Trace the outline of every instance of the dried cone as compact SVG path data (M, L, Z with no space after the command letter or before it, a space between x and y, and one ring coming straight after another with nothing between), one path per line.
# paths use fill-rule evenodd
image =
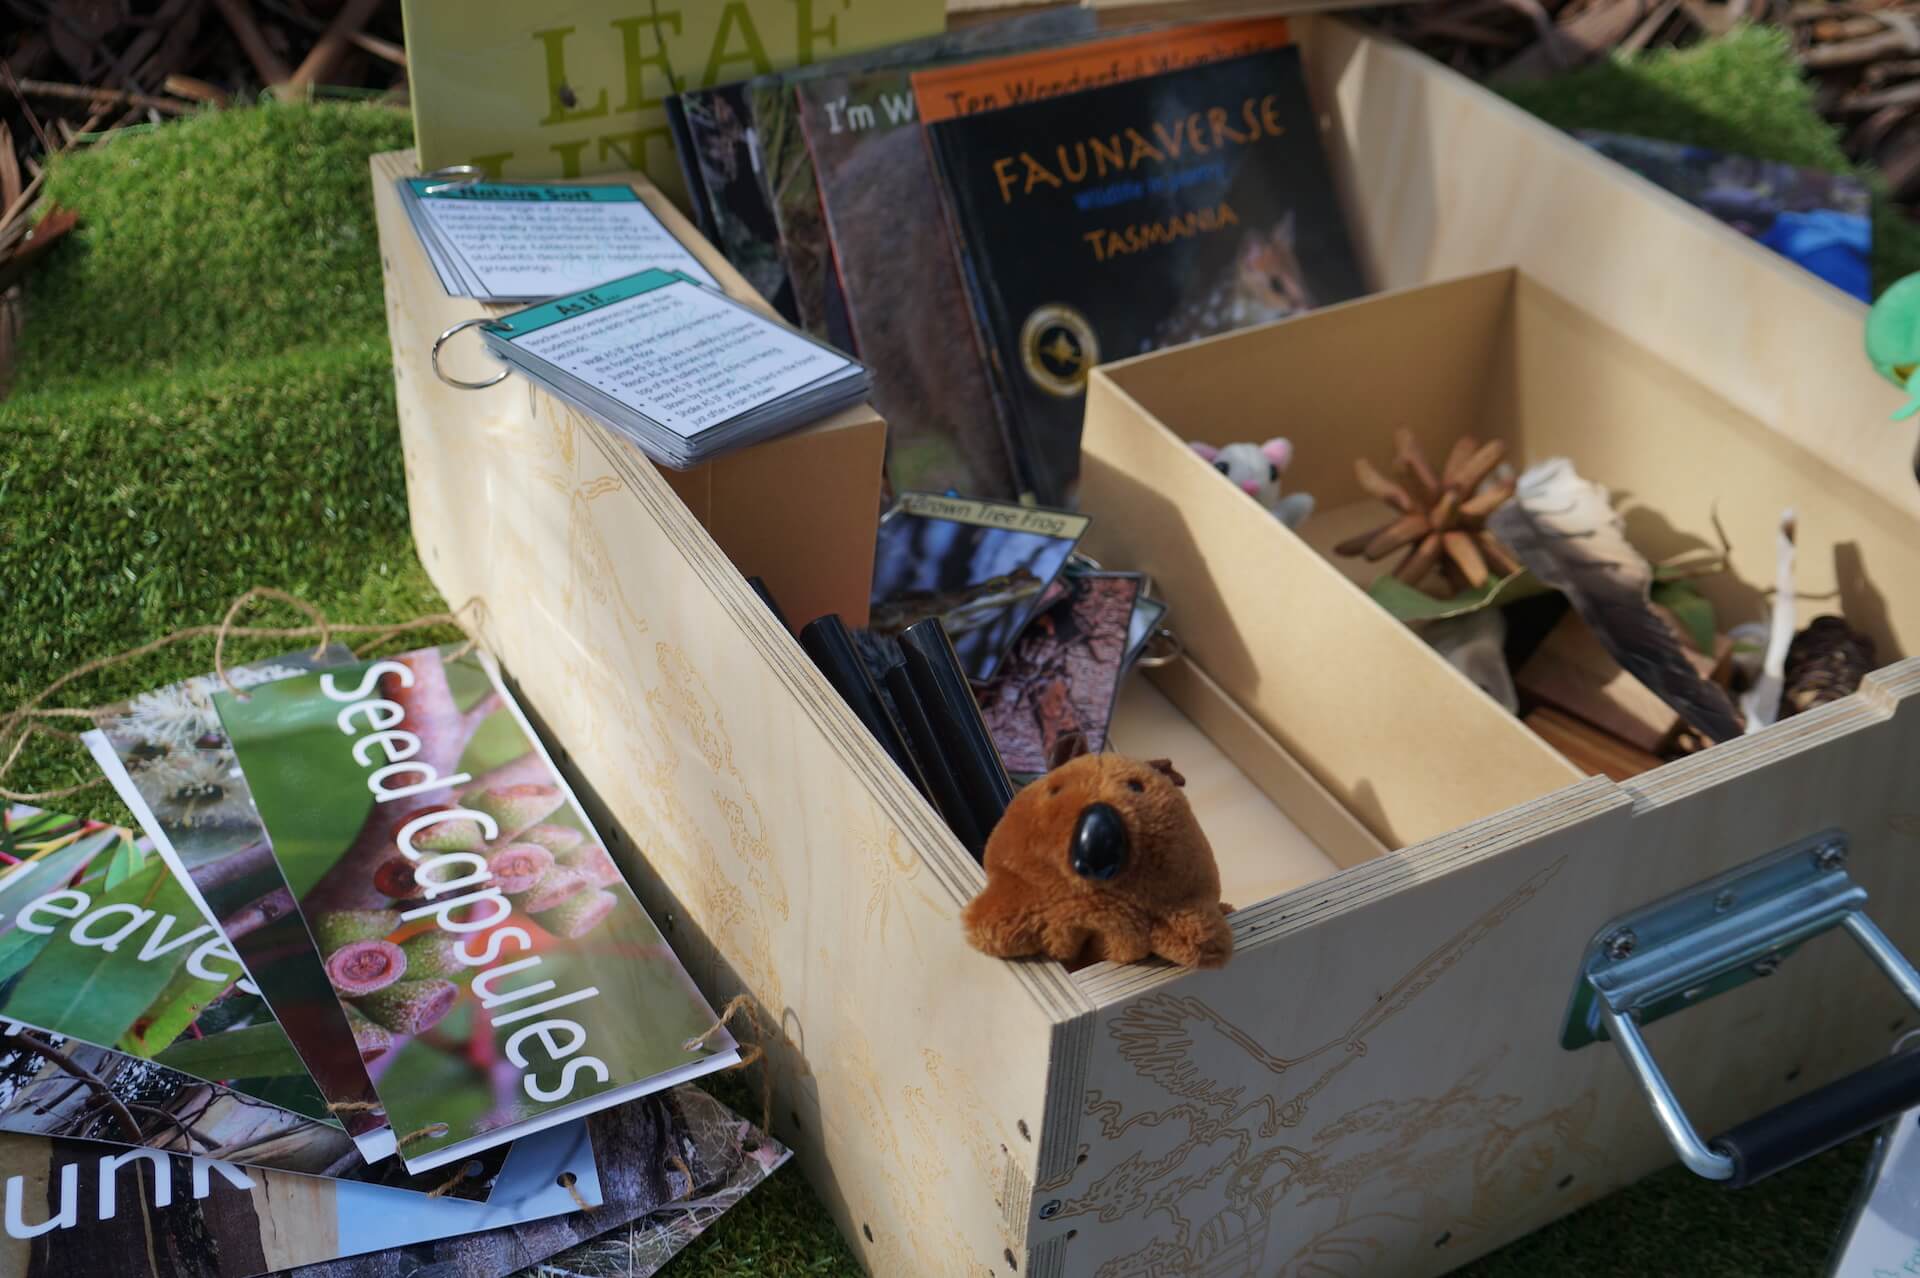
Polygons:
M510 898L516 906L530 914L537 914L554 908L567 898L589 886L586 876L574 868L556 864L548 869L532 887L518 894L511 894Z
M348 998L362 997L398 982L407 973L407 957L400 947L384 940L357 940L334 950L325 961L327 976L341 996Z
M535 843L519 842L505 846L491 853L488 859L488 868L497 887L509 894L524 892L533 887L555 863L555 855L546 848Z
M355 1007L347 1007L347 1018L363 1063L373 1061L392 1047L393 1037L390 1031L370 1020Z
M406 960L406 974L409 979L439 978L463 983L475 970L461 962L458 954L459 942L453 934L436 929L412 937L401 946Z
M479 822L470 816L437 823L419 832L411 841L416 850L438 852L471 851L478 850L485 842L484 832Z
M1439 472L1435 473L1411 431L1397 431L1395 464L1406 483L1389 479L1363 457L1355 460L1355 476L1361 488L1396 511L1396 517L1384 525L1338 543L1334 553L1377 561L1404 550L1392 574L1407 584L1423 587L1438 569L1452 590L1483 586L1494 576L1506 576L1519 570L1519 565L1485 526L1486 518L1513 495L1515 484L1511 479L1480 488L1505 455L1505 444L1498 440L1482 443L1469 436L1455 442Z
M415 864L402 856L396 855L381 864L374 872L373 880L376 890L394 900L406 900L418 896L420 892L415 877Z
M444 1018L458 997L457 986L444 979L430 978L397 982L358 1000L357 1006L373 1022L395 1034L414 1035L425 1031Z
M595 889L578 892L555 907L534 913L533 918L548 932L561 939L576 939L589 933L618 906L618 898L608 891Z
M605 848L598 844L587 844L557 857L559 864L578 871L595 887L611 887L624 881L623 875Z
M516 842L536 844L546 849L557 857L581 844L586 837L581 831L569 826L543 822L529 827L517 837Z
M1872 638L1852 628L1842 617L1822 614L1793 638L1785 660L1780 716L1784 718L1853 693L1876 664L1876 647Z
M315 939L323 955L330 955L343 946L358 941L382 939L397 928L400 922L398 912L390 910L335 910L319 915L314 925Z
M468 794L465 799L466 807L491 817L497 824L496 844L515 840L522 831L542 821L558 809L563 800L562 792L555 786L527 783L482 789Z

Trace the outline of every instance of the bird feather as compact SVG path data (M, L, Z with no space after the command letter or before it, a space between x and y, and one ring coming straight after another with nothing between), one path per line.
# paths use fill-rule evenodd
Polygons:
M1564 595L1617 662L1705 737L1716 743L1742 735L1740 717L1724 689L1695 672L1672 629L1651 606L1652 566L1629 542L1606 489L1580 476L1570 461L1559 457L1536 465L1521 475L1515 496L1492 514L1488 526L1528 570Z

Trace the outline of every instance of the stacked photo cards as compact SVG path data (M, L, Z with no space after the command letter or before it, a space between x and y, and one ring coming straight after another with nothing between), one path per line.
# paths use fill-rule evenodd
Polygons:
M729 450L768 439L865 400L869 386L867 370L858 363L680 272L649 270L508 315L480 327L487 349L499 359L587 414L634 440L649 457L672 468L690 468Z
M693 253L669 231L636 190L624 184L552 185L462 181L429 176L404 179L398 184L403 205L448 295L490 302L542 301L651 268L680 271L710 286L718 284Z
M991 678L1007 650L1039 608L1043 596L1063 570L1091 519L1085 515L1000 502L949 498L927 493L906 493L879 525L868 634L893 637L927 617L939 618L967 678L977 682Z
M477 651L428 649L213 694L222 729L247 780L279 869L358 1046L408 1171L426 1172L516 1138L732 1066L739 1054L677 959L647 916L488 658Z

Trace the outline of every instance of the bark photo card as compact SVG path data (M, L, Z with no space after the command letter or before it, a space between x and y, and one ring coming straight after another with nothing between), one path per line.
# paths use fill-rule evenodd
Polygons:
M239 1165L347 1180L422 1193L485 1201L510 1146L485 1151L457 1178L444 1169L414 1176L394 1157L370 1163L341 1128L285 1110L248 1095L141 1058L44 1033L12 1023L0 1035L0 1132L96 1141L178 1154L213 1154Z
M324 1122L334 1121L270 1009L253 986L233 949L147 841L124 829L15 804L0 818L0 851L8 863L0 878L0 1018L150 1060Z
M363 1140L363 1153L376 1159L392 1152L392 1144L351 1028L336 999L274 856L246 782L211 702L220 680L208 674L141 694L94 717L110 748L98 761L177 877L226 936L275 1015L319 1091L349 1133ZM349 648L332 645L230 669L226 677L241 690L355 661Z
M603 1200L594 1150L584 1122L551 1129L517 1144L507 1158L491 1200L483 1203L243 1166L199 1156L188 1157L94 1143L0 1134L0 1178L4 1183L4 1210L0 1212L0 1243L19 1278L57 1278L110 1273L118 1278L241 1278L578 1212Z
M415 651L213 697L290 891L323 960L324 971L359 1041L373 1085L409 1171L424 1172L499 1143L730 1066L739 1056L724 1031L704 1040L715 1016L640 905L507 689L491 656L466 646Z
M1141 573L1073 573L1063 577L1064 595L1028 623L992 681L977 693L983 715L1007 769L1018 777L1045 774L1054 745L1067 736L1078 734L1091 754L1104 750L1118 688L1129 656L1131 624L1145 582Z
M294 1270L284 1278L408 1278L413 1275L538 1273L541 1278L649 1278L791 1157L788 1150L694 1085L685 1085L593 1115L586 1122L597 1157L602 1201L593 1209L512 1226Z

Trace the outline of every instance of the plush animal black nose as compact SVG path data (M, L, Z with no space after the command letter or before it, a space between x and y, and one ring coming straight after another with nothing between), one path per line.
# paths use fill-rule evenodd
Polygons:
M1110 879L1124 867L1128 853L1128 837L1124 819L1116 809L1105 803L1094 803L1083 809L1075 828L1070 859L1071 868L1080 876L1101 880Z

